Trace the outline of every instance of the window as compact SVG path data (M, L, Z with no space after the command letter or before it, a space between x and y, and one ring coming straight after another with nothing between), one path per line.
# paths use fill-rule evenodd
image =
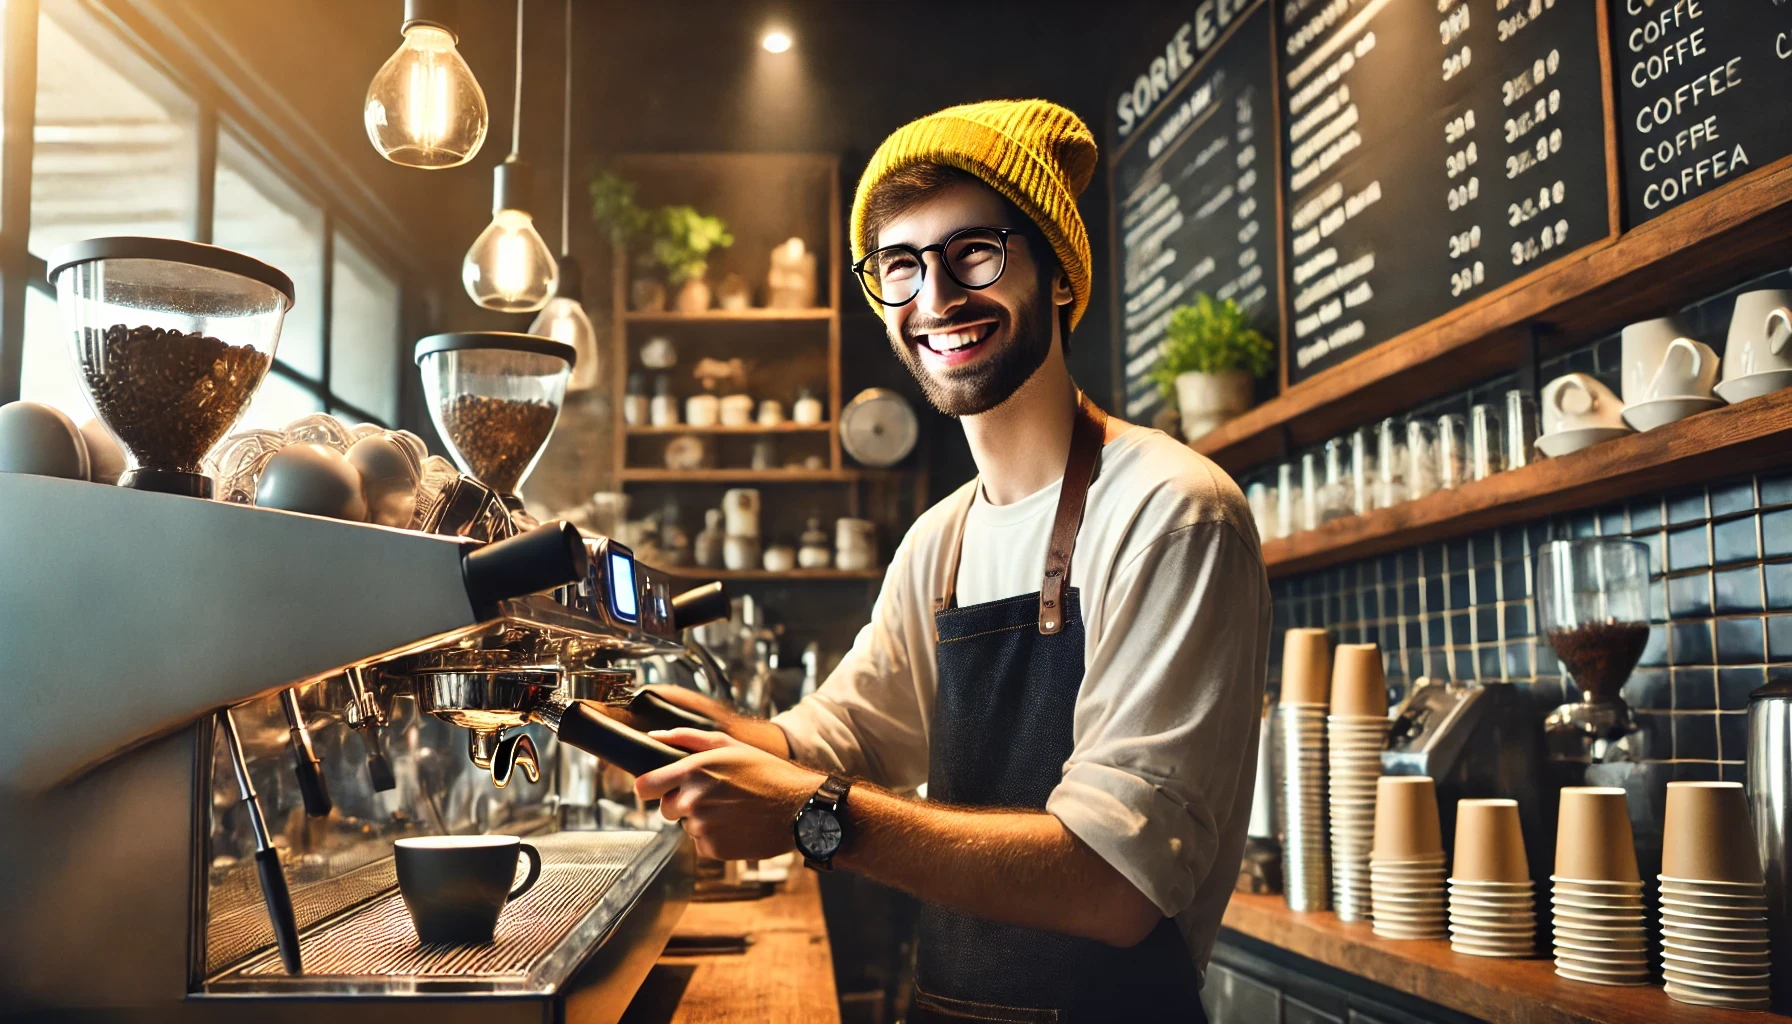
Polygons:
M295 419L310 413L324 411L324 404L312 390L280 373L270 373L235 430L258 429L280 430Z
M192 88L180 38L150 50L116 32L100 6L77 0L43 0L38 19L38 75L31 173L6 187L30 189L31 226L22 244L41 261L60 245L91 237L123 234L202 239L255 256L281 269L294 280L295 304L285 317L274 367L245 417L242 426L276 427L310 412L329 410L352 422L372 418L392 427L398 424L401 372L401 290L398 275L370 248L333 229L333 213L318 196L335 193L278 163L275 146L256 146L254 111L220 111L195 97L219 92ZM19 359L20 397L57 405L79 421L91 415L50 286L40 278L27 282L23 336L0 338L0 360ZM332 298L325 293L326 268L333 275ZM200 210L210 210L210 223L200 223ZM7 136L25 126L5 125Z
M284 319L275 358L309 379L321 380L324 372L322 317L323 213L280 178L276 172L227 131L220 132L215 179L213 244L248 254L285 271L294 281L295 303Z
M47 12L39 16L37 96L32 165L30 251L42 258L60 244L102 235L148 235L193 239L197 198L197 106L176 85L73 4L57 4L55 19Z
M335 236L333 248L330 389L335 394L390 423L397 422L400 384L400 290L398 284L339 231Z

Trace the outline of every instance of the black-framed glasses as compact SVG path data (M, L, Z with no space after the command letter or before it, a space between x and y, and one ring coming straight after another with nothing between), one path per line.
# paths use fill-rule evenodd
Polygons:
M941 242L923 247L896 244L874 249L851 267L869 296L885 306L901 306L913 300L921 290L926 273L925 253L939 252L945 273L958 286L972 290L981 290L993 285L1005 270L1008 237L1015 233L1010 229L995 227L967 227L954 232Z

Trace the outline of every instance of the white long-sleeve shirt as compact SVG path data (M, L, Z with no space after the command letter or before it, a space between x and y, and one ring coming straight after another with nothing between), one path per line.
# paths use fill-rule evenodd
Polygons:
M1270 630L1270 595L1256 530L1244 498L1234 482L1210 461L1159 431L1133 426L1105 445L1098 477L1090 489L1070 571L1084 613L1085 671L1073 717L1074 748L1046 808L1179 924L1193 958L1203 973L1242 857L1252 797ZM952 525L974 481L923 514L897 548L872 612L850 652L814 695L777 717L798 761L906 792L927 781L930 722L937 683L932 607L948 576ZM1038 592L1061 481L1007 506L992 506L978 489L967 520L957 584L960 607Z

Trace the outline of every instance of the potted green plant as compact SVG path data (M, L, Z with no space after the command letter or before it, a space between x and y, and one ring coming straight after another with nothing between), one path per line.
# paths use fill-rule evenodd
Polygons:
M1151 375L1166 400L1179 408L1184 438L1191 442L1248 410L1252 404L1253 380L1268 373L1274 364L1274 344L1250 325L1249 319L1233 300L1215 301L1210 294L1198 293L1193 302L1172 310L1157 364Z
M710 252L732 245L733 240L721 218L703 215L690 205L661 207L655 214L650 252L653 259L666 273L669 285L677 289L676 308L685 313L701 312L710 306L711 292L705 277Z
M588 185L593 223L618 252L627 252L653 227L654 213L640 205L635 200L636 184L609 170L602 170L593 176ZM653 263L646 253L638 253L636 259L637 275L631 283L630 306L637 311L656 311L665 309L666 293L664 284L651 275Z

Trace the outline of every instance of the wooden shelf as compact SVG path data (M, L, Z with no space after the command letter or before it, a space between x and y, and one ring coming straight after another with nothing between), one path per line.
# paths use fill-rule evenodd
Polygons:
M795 569L782 572L760 569L743 570L705 569L694 566L680 566L670 571L683 578L691 579L752 582L859 581L882 580L886 569L848 570L835 568L815 569Z
M1263 554L1271 577L1287 576L1487 528L1522 522L1641 494L1786 464L1787 441L1792 440L1792 388L1733 405L1719 407L1647 432L1625 436L1555 459L1550 459L1389 508L1328 522L1319 528L1263 543Z
M852 469L790 470L721 469L677 470L643 468L624 468L621 473L623 483L796 483L851 482L867 477L867 472Z
M786 422L776 426L764 426L756 424L741 426L718 426L704 427L681 424L666 426L654 426L640 425L625 427L629 436L725 435L766 435L812 433L828 433L832 428L832 424L825 422L817 424L800 424Z
M1790 156L1613 238L1596 243L1430 323L1378 345L1288 390L1193 443L1193 447L1233 472L1284 457L1289 450L1316 443L1519 366L1530 343L1530 325L1550 325L1550 346L1583 342L1615 331L1632 321L1669 314L1685 304L1785 264L1785 238L1792 233L1792 160Z
M1614 987L1575 982L1557 976L1549 959L1518 960L1471 956L1454 952L1446 941L1391 940L1375 936L1369 922L1345 923L1329 912L1291 912L1280 895L1233 894L1223 920L1224 928L1422 999L1497 1024L1732 1024L1785 1022L1787 1018L1769 1013L1735 1011L1675 1002L1659 987Z
M682 313L674 311L628 311L623 314L624 321L632 323L671 325L693 323L720 322L741 322L826 321L834 315L834 310L828 307L815 307L800 309L772 309L756 307L742 310L711 309L700 313Z

